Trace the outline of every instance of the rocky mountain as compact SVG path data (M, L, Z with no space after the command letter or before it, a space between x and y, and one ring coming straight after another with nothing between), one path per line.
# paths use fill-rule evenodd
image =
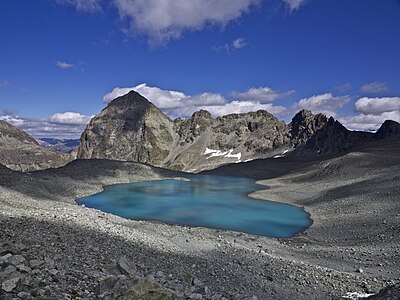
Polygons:
M400 124L395 121L387 120L383 123L376 133L361 131L351 131L347 129L338 121L330 117L314 134L309 136L308 140L300 147L296 149L295 154L306 155L325 155L332 156L344 153L366 144L376 141L393 138L400 137Z
M243 162L259 158L280 157L288 152L298 155L316 156L325 155L338 155L365 143L381 138L398 134L400 124L388 120L377 133L349 131L337 121L322 114L314 115L309 111L303 109L295 115L289 125L266 111L261 110L254 112L235 114L212 118L211 113L205 110L196 111L190 118L172 120L137 92L132 92L115 99L98 115L92 119L82 135L77 157L83 159L95 158L142 162L161 167L192 172L196 172L217 167L224 164Z
M379 129L376 133L375 136L376 139L383 139L396 136L400 136L400 124L394 121L390 120L386 120Z
M35 139L23 131L3 121L0 121L0 164L4 165L13 170L22 171L29 171L38 170L63 166L72 159L70 155L60 153L41 147Z
M143 162L156 166L188 171L197 171L212 168L221 164L245 161L251 159L274 155L285 150L290 143L290 127L266 111L262 111L240 114L233 114L213 119L208 111L202 110L193 114L191 118L171 120L152 104L138 93L132 91L127 94L112 101L99 115L92 119L81 137L81 144L78 150L78 158L101 158Z
M165 115L156 107L146 99L137 93L132 92L114 100L98 115L91 120L81 137L81 142L78 151L78 158L100 158L129 161L134 161L146 163L156 166L163 166L173 149L176 137L173 121Z

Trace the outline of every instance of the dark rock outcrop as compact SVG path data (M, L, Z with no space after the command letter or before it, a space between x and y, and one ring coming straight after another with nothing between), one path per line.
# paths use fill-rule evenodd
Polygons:
M400 299L400 282L393 285L388 286L380 290L379 293L376 294L366 298L366 299L371 300L396 300Z
M375 135L376 139L384 139L390 137L396 136L400 136L400 124L394 121L390 120L386 120L381 126L378 130Z
M57 152L41 147L35 139L23 131L3 121L0 121L0 163L13 170L20 171L32 171L59 167L63 166L73 159L70 155Z
M316 155L330 155L328 156L342 154L364 144L374 141L374 134L369 132L351 131L347 129L338 121L331 116L326 123L307 140L303 147L299 148L297 152L300 154Z
M311 111L305 110L303 109L296 114L293 118L290 124L291 143L293 147L297 147L306 143L311 137L315 135L317 131L321 129L328 121L328 119L325 115L321 114L313 115Z

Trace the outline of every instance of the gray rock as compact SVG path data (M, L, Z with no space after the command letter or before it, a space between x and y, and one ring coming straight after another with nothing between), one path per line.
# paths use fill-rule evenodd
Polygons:
M24 292L20 292L16 295L21 299L24 300L28 300L33 298L32 297L30 293Z
M132 262L128 260L126 256L123 256L118 259L117 264L118 270L123 274L130 276L134 276L136 272L136 267Z
M29 262L32 269L33 267L33 269L38 267L44 264L44 261L40 260L30 260L30 262Z
M21 255L14 255L8 259L8 262L15 265L16 266L23 263L26 259Z
M27 273L31 271L32 269L30 267L23 264L18 265L16 266L19 271Z
M203 299L203 296L200 294L196 293L192 293L189 297L190 299L199 300Z
M17 286L21 279L21 277L15 277L10 279L9 279L3 282L1 286L2 290L9 293L10 292L12 292Z
M98 295L103 295L103 294L111 292L118 280L116 276L112 275L109 276L104 278L100 280L98 284L95 288L95 294Z

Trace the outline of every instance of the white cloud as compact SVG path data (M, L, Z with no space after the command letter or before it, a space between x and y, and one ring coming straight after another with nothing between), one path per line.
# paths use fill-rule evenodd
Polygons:
M289 91L284 93L280 93L268 87L261 87L257 88L250 88L248 91L239 93L237 92L232 93L232 96L240 100L256 101L265 102L271 102L279 98L283 98L288 96L294 93L294 91Z
M239 49L243 48L248 45L247 44L244 38L239 38L235 39L232 43L232 45L234 49Z
M232 51L239 50L247 46L248 44L244 38L237 38L230 43L226 43L222 46L215 46L211 48L213 51L218 52L225 50L228 54L229 53Z
M57 113L51 116L49 119L51 122L61 124L87 125L89 122L93 116L89 116L81 115L80 113L72 112L66 112L62 113Z
M297 10L306 3L309 1L307 0L283 0L286 4L287 7L290 12L293 12Z
M340 119L343 123L348 129L359 130L378 129L385 120L392 120L400 123L400 97L372 98L365 97L356 101L355 106L355 110L361 113L355 116L347 117Z
M193 0L189 1L185 0L114 0L121 16L129 18L131 23L130 28L131 32L136 33L141 33L147 36L152 43L158 44L168 42L169 40L178 38L186 31L196 31L201 30L208 26L213 25L223 27L230 22L239 18L249 10L254 5L260 2L260 0Z
M58 113L48 118L42 119L28 118L15 115L1 115L0 120L5 121L25 131L29 134L36 138L47 137L63 139L75 139L80 137L91 117L88 117L75 112L75 118L71 115L63 113Z
M0 88L7 88L11 87L11 83L9 81L5 80L5 81L0 82Z
M388 92L389 90L387 83L381 82L374 82L363 85L361 88L361 92L364 93L370 94L377 93Z
M205 93L197 95L192 96L188 96L182 92L177 91L163 90L157 87L151 87L144 83L130 88L114 88L110 93L106 94L103 98L103 102L108 103L114 99L118 97L126 94L130 91L133 90L139 93L146 98L155 105L162 110L169 110L181 107L188 106L213 105L223 104L227 101L222 95L214 93Z
M386 112L390 112L400 110L400 97L393 97L373 98L369 98L366 97L359 99L355 104L356 111L360 112L364 114L380 114Z
M95 12L101 10L101 7L99 3L99 0L56 0L57 3L62 4L74 6L78 11L89 12Z
M235 100L224 104L225 105L204 106L196 107L196 109L194 110L189 107L177 111L187 115L193 114L192 113L197 110L202 109L208 110L214 117L221 116L234 113L239 113L254 112L258 110L265 110L275 115L279 115L286 112L286 108L282 106L276 106L270 103L266 104L261 103L256 101L239 101Z
M392 120L400 123L400 110L396 110L398 111L385 112L381 114L377 115L369 114L361 114L354 116L349 117L339 118L339 121L347 128L351 130L377 130L382 124L386 120Z
M56 64L57 67L63 69L69 69L74 67L74 65L66 62L61 61L57 61Z
M141 84L137 86L129 88L116 88L112 91L103 97L103 102L107 103L120 96L124 95L133 90L141 94L161 110L172 118L181 117L188 117L194 112L203 109L209 110L214 116L219 116L228 113L239 113L259 110L263 109L272 113L281 114L287 109L281 106L275 106L271 104L262 104L267 99L269 102L285 94L273 93L273 89L265 88L257 93L261 97L261 99L255 97L256 92L251 90L237 95L243 95L247 94L249 98L243 98L243 101L233 101L229 102L225 97L217 93L204 93L196 95L186 95L185 93L177 91L163 90L157 87L151 87L146 84Z
M4 121L8 123L18 127L18 126L22 126L24 124L24 120L21 118L17 116L9 115L1 115L0 118L1 121Z
M291 107L296 110L305 109L312 111L314 114L319 113L323 113L327 115L327 116L331 116L336 117L338 110L350 101L350 96L336 97L329 93L324 93L326 94L317 95L302 99Z

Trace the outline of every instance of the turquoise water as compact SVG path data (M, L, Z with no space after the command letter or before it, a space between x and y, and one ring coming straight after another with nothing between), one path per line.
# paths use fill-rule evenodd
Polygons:
M77 200L77 204L84 204L88 207L94 208L126 218L138 220L154 220L168 223L231 230L272 237L290 237L297 233L306 229L311 223L308 213L299 208L284 204L267 201L251 199L247 195L253 191L266 188L256 184L249 178L202 175L188 176L190 181L167 180L107 186L103 192Z

